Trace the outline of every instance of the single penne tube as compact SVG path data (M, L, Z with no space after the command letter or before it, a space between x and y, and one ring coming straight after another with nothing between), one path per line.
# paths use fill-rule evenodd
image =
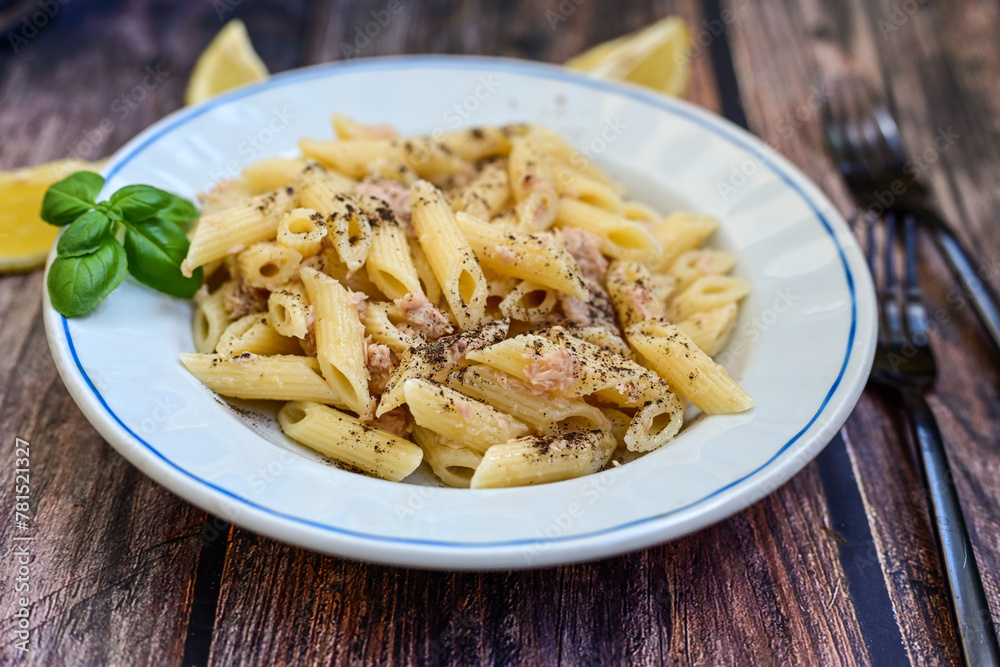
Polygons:
M590 327L575 327L566 329L566 333L586 342L593 344L622 356L627 359L633 359L633 354L627 343L620 337L605 327L592 326Z
M746 296L749 292L749 284L743 279L729 276L707 275L699 278L681 292L672 297L667 306L665 315L672 321L680 321L686 319L696 313L710 311L738 301Z
M609 424L601 409L591 405L580 399L568 399L560 397L540 396L532 393L526 384L484 365L474 365L459 368L448 374L444 381L446 385L466 395L488 403L501 412L514 417L536 430L543 431L569 427L603 430L609 429Z
M685 334L675 326L661 320L649 320L631 325L626 331L628 342L650 365L657 373L667 380L672 389L708 415L743 412L753 407L753 398L730 377L725 368L713 361Z
M650 260L654 269L665 270L669 269L682 254L688 251L702 246L718 227L718 221L710 216L681 211L672 213L662 220L653 223L653 233L663 248L663 252Z
M492 445L505 442L529 434L529 428L518 420L497 410L488 404L465 395L438 382L421 378L410 378L404 384L404 394L411 413L416 423L477 452L483 453Z
M281 245L295 250L304 258L311 257L319 253L322 248L322 244L328 233L328 229L323 215L313 209L305 208L298 208L291 211L282 218L278 225L276 237L276 242Z
M664 303L655 296L652 287L652 277L646 266L639 262L630 260L615 260L609 267L605 277L605 287L615 307L620 325L623 329L635 322L664 315Z
M735 265L735 257L732 253L709 249L699 249L688 251L680 255L670 268L668 274L675 278L675 288L678 292L684 290L700 277L708 275L723 275L729 273Z
M364 123L339 113L334 113L331 118L331 124L339 139L344 140L371 139L384 139L398 137L398 132L390 125L386 123L375 125Z
M479 219L490 220L504 209L510 200L509 179L506 162L502 160L494 160L485 164L475 178L461 190L455 204L456 210L463 211Z
M564 396L583 396L601 392L600 396L617 404L634 406L652 397L659 397L668 389L663 381L655 373L635 362L570 335L558 327L535 333L526 333L467 354L469 359L492 366L526 383L531 391L539 394L549 392Z
M267 313L258 313L245 316L231 323L223 333L215 350L221 355L229 357L239 355L245 352L258 355L292 355L301 353L301 347L296 339L283 336L270 326Z
M555 162L560 162L591 179L599 182L615 191L620 195L624 195L625 191L624 186L613 179L605 173L594 163L574 148L563 138L553 131L547 128L535 126L533 131L542 150Z
M496 488L522 486L549 483L579 477L597 472L606 465L617 444L613 435L607 431L568 431L568 432L529 436L491 447L484 455L471 479L470 488Z
M189 277L196 268L238 252L256 243L274 239L279 220L294 207L297 199L296 190L291 186L253 197L234 207L218 213L202 216L195 227L187 255L181 266L182 273Z
M245 353L235 357L225 357L221 355L186 353L179 356L180 360L187 370L210 389L221 395L244 399L280 400L305 400L323 403L339 403L343 400L333 390L320 373L319 362L313 357L284 355L262 356Z
M355 184L352 180L313 163L302 172L297 185L300 195L301 206L315 210L323 216L328 230L328 236L334 248L349 270L354 271L363 265L371 244L372 231L369 220L359 201L352 194Z
M459 211L456 215L457 226L467 240L473 252L480 263L499 274L512 276L566 293L584 300L589 299L589 292L573 257L549 234L528 234L509 232Z
M510 133L499 127L486 125L465 129L435 133L431 138L450 152L469 162L476 162L487 158L506 155L511 149L511 142Z
M441 192L427 181L419 181L412 186L412 220L421 245L445 298L460 328L466 331L478 327L484 321L486 301L488 295L486 279L469 243L463 235L453 212Z
M639 201L631 200L623 202L621 214L627 219L639 222L648 223L657 223L661 218L660 214L650 206Z
M440 304L443 293L425 252L422 246L418 242L410 245L411 254L412 260L420 281L423 293L432 304Z
M616 214L623 214L623 203L620 195L616 190L601 182L591 178L562 163L557 162L551 165L551 169L557 193L561 196L585 202Z
M513 138L508 158L508 173L511 193L515 202L522 202L531 194L537 192L547 192L555 194L556 190L549 162L534 133L530 131L526 136Z
M419 337L400 330L399 326L405 322L397 307L393 304L388 302L366 302L365 307L365 313L364 324L366 335L371 337L374 343L386 345L398 354L403 352L416 345L420 342Z
M514 213L516 230L526 233L542 231L549 229L555 221L558 207L558 197L554 191L546 189L531 192L522 200L516 204Z
M277 288L271 292L268 298L268 321L275 331L284 336L304 339L313 321L313 310L309 303L304 287L299 283L288 283Z
M231 282L227 282L218 287L215 291L201 298L196 297L198 303L193 320L193 337L196 350L201 353L210 353L214 351L221 336L231 321L230 317L225 305L226 294Z
M278 285L286 283L297 273L303 257L297 250L271 241L254 244L237 255L237 264L239 273L243 280L250 286L269 290Z
M440 338L409 349L403 352L399 365L390 377L381 395L375 416L379 416L406 403L404 385L407 380L413 378L425 378L435 380L441 380L460 365L469 352L503 340L509 328L509 320L498 320L487 323L478 329Z
M482 459L482 454L467 447L461 447L448 441L438 434L426 428L416 425L413 432L413 437L424 453L424 459L442 482L448 486L459 488L469 488L472 476Z
M366 333L360 321L357 303L345 287L332 278L313 269L304 266L300 273L307 294L315 314L316 353L324 376L343 402L338 404L348 408L363 416L369 415L374 406L374 401L369 394L364 338Z
M305 166L305 160L301 158L294 158L272 157L250 164L242 170L242 177L249 185L254 195L273 190L293 184Z
M380 478L397 482L402 480L415 471L423 459L423 451L419 446L387 431L379 429L328 406L306 401L293 401L285 405L278 413L278 422L285 434L329 458Z
M650 401L637 410L623 439L629 451L646 452L656 449L666 444L679 432L684 420L684 408L680 400L672 393L668 393L656 401Z
M575 227L596 234L601 240L601 252L613 258L643 261L653 259L663 251L661 243L644 225L584 202L563 197L559 199L555 224L560 227Z
M675 323L676 327L690 337L693 342L710 357L714 357L721 352L733 330L738 313L738 307L736 303L730 303L715 309L694 313L685 319Z
M398 138L321 141L301 139L299 145L304 155L354 178L364 178L371 164L380 160L404 164L422 177L434 180L467 173L470 169L470 164L427 136L403 139Z
M405 230L383 201L371 198L363 198L371 224L372 238L365 264L365 268L371 281L390 299L399 299L410 293L424 295L419 275L413 261Z
M558 302L558 293L553 289L527 281L521 281L506 294L498 306L500 313L505 317L525 322L535 322L549 314Z

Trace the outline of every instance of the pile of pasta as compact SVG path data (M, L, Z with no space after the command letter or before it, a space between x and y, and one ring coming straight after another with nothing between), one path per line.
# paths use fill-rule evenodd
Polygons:
M283 401L277 419L285 434L348 468L398 482L425 461L445 485L484 488L546 483L586 475L666 444L680 431L688 401L706 414L734 413L752 408L753 400L713 358L726 343L749 285L730 274L736 259L729 253L702 247L718 224L710 217L682 211L663 217L646 205L625 199L625 190L550 129L529 125L482 127L403 139L387 125L369 125L335 114L335 140L300 140L302 157L265 159L201 196L203 214L193 230L184 272L204 266L205 284L198 295L194 326L196 353L181 355L182 364L211 390L229 397Z

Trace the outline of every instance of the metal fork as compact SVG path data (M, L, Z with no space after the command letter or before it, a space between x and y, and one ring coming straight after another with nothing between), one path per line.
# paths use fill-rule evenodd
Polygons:
M907 156L897 124L884 101L873 94L865 80L857 76L849 76L832 83L828 103L822 107L823 123L829 143L840 170L856 197L874 213L881 214L890 211L913 214L932 234L936 244L973 305L995 346L995 350L1000 360L1000 307L996 298L984 284L970 255L957 239L952 230L931 205L929 192L919 180L918 170Z
M880 272L875 230L877 217L865 216L868 262L878 287L880 330L871 380L896 391L906 408L923 475L952 609L955 616L965 664L977 666L1000 665L1000 652L986 597L940 432L934 416L925 399L925 394L933 385L937 370L929 341L926 311L921 299L916 266L916 220L909 213L903 217L904 278L900 281L895 261L899 218L891 212L884 217L886 231Z

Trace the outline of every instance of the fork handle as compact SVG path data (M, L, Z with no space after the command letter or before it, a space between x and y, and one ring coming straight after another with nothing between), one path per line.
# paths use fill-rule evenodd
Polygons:
M1000 307L995 297L984 283L971 259L969 254L953 233L949 225L932 209L923 209L917 214L932 232L936 243L944 256L952 271L962 285L964 292L971 301L994 344L994 351L1000 360Z
M952 609L956 619L963 656L966 665L979 667L1000 665L1000 651L989 607L958 497L954 480L936 420L923 394L916 391L904 390L902 394L923 470L923 477L928 497Z

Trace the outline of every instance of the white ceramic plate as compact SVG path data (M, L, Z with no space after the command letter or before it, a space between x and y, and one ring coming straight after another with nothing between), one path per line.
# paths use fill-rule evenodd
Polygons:
M341 471L284 437L267 418L244 418L187 374L176 358L192 349L191 306L128 281L90 315L66 321L46 303L44 324L61 377L89 420L120 453L158 482L203 509L256 532L313 549L369 561L439 568L522 568L596 559L669 540L719 521L776 489L822 450L853 409L870 370L876 324L872 283L854 239L833 206L798 170L746 132L694 106L629 87L587 79L556 67L505 60L458 57L410 57L331 64L292 72L162 119L121 149L107 166L105 195L127 184L149 183L190 197L260 158L294 153L300 136L330 138L329 116L336 110L365 121L389 121L405 133L427 133L475 124L527 121L549 124L628 186L633 195L663 210L687 208L715 215L723 222L713 244L738 253L737 272L752 284L731 344L721 357L734 377L755 397L757 407L748 413L693 420L671 445L625 466L585 478L537 487L481 491L438 488L429 476L416 475L400 485Z

